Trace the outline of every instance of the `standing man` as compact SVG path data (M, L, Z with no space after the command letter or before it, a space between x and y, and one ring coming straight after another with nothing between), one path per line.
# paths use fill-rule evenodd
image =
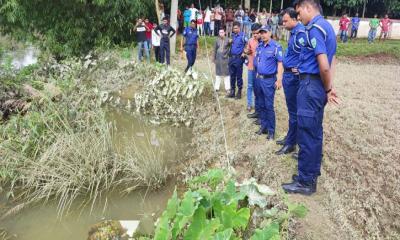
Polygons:
M211 35L210 31L211 15L212 13L209 7L207 7L204 13L204 29L205 35L209 36Z
M290 33L290 37L288 43L288 47L283 62L284 69L283 80L283 87L285 95L289 118L288 131L285 138L283 140L277 141L277 144L284 146L280 150L275 153L278 155L287 154L292 152L296 149L297 139L297 95L299 87L299 75L298 68L300 64L300 55L301 49L307 40L307 38L304 25L297 21L297 13L294 8L288 8L283 11L283 25Z
M165 61L167 65L170 65L170 38L176 33L175 29L170 26L169 21L167 17L163 17L163 23L156 28L155 31L158 36L161 36L160 45L160 59L161 63L165 63Z
M271 22L272 38L276 40L278 40L277 33L278 26L279 20L279 19L278 15L274 12L273 14L272 12Z
M357 12L355 16L356 17L353 17L351 21L352 25L351 34L350 38L353 39L357 38L357 35L360 22L359 14Z
M229 68L231 85L231 89L230 94L226 96L229 98L241 99L241 95L243 84L243 77L242 79L243 71L243 66L245 54L244 53L244 49L247 43L247 38L243 32L241 32L240 26L240 22L233 22L233 30L232 37L230 41L232 45L231 48L229 62ZM237 93L234 92L237 85L238 91Z
M260 113L261 125L260 129L256 134L260 135L267 134L267 140L273 140L275 135L275 122L274 99L276 89L280 89L282 85L283 65L282 63L283 59L282 47L279 43L271 38L272 33L270 27L264 26L259 30L262 42L258 45L255 61L255 67L257 71L256 81L258 81L260 88Z
M214 10L215 11L214 20L215 20L214 27L215 33L214 31L214 36L218 36L219 30L222 26L222 20L224 12L222 7L218 4L217 5Z
M191 6L190 10L189 8L191 14L190 18L190 22L191 20L195 20L196 18L196 14L198 11L197 7L196 9L195 6L192 2Z
M229 94L230 88L230 81L228 63L229 65L229 57L230 45L229 40L227 37L224 29L220 29L219 32L219 36L214 45L213 61L215 64L216 79L215 80L214 87L215 91L219 92L221 80L223 80L225 89L227 93L228 94Z
M156 62L160 63L161 62L160 57L160 37L156 32L157 24L155 23L153 24L152 37L152 48L154 49L154 53Z
M228 8L228 10L226 12L226 19L225 17L226 23L226 28L227 36L230 37L231 37L233 27L234 17L234 13L232 9L233 8Z
M190 26L191 16L191 11L187 5L185 8L184 14L183 12L184 22L184 28L188 27Z
M343 43L345 43L347 42L348 34L348 29L350 24L350 20L347 16L347 14L343 14L339 21L340 33L340 38Z
M251 26L252 38L248 42L245 52L247 56L248 60L248 66L247 64L248 72L248 76L247 99L247 110L250 111L254 107L255 109L254 113L248 115L249 118L258 118L257 113L259 110L259 95L258 88L256 85L256 73L254 67L254 60L259 42L260 39L259 30L261 27L261 25L256 23ZM255 97L253 102L253 92Z
M301 61L299 67L300 79L300 83L297 100L297 110L298 122L297 141L299 146L298 167L298 175L294 175L291 183L281 185L286 193L297 193L305 195L310 195L316 192L317 179L320 175L323 141L323 122L324 108L327 102L338 104L338 100L335 89L333 87L333 78L335 66L335 56L337 47L336 36L333 27L320 14L320 7L319 0L298 0L296 6L296 10L302 23L306 26L306 33L308 37L304 47L301 48Z
M387 39L392 21L389 19L388 14L387 15L386 13L384 18L380 20L381 33L380 34L379 41L381 41L383 35L383 42L386 38Z
M373 20L372 18L369 22L370 29L368 35L368 41L370 44L373 43L376 37L377 32L377 28L378 28L380 23L378 17L377 19L377 14L375 14Z
M190 27L185 28L183 33L183 37L181 43L181 51L185 50L188 63L186 68L185 69L185 73L190 69L191 71L196 59L197 49L198 45L199 46L198 42L198 38L199 36L196 27L196 21L192 19Z
M145 24L141 18L139 18L135 26L134 25L134 30L136 33L136 38L138 49L138 60L141 61L142 61L143 54L143 50L146 56L147 62L150 62L149 49L148 43L146 37L147 26Z
M149 50L150 52L152 40L152 35L153 25L149 20L147 17L144 22L145 22L146 30L146 39Z

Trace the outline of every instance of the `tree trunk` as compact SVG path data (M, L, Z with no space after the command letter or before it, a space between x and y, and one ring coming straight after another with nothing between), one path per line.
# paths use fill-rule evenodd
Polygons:
M283 10L283 0L281 0L281 5L280 10Z
M269 13L272 14L272 0L270 0L270 6Z
M171 4L170 23L173 28L177 31L178 31L177 16L178 4L178 0L172 0ZM170 45L170 51L171 55L175 55L176 45L176 37L177 33L171 38Z
M155 0L155 5L156 11L158 22L159 25L161 22L160 15L160 11L159 0Z
M362 17L363 19L365 17L366 7L367 0L364 0L363 8Z
M258 0L258 4L257 11L259 14L260 10L260 1L262 0Z

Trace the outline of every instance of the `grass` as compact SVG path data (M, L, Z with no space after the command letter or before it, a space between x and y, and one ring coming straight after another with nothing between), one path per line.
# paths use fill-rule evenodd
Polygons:
M141 186L158 187L165 181L168 175L167 164L161 156L161 150L149 150L138 149L134 142L121 153L117 153L112 144L114 126L105 119L105 110L102 106L96 83L86 86L79 77L85 69L77 66L69 67L64 65L59 69L69 69L64 72L58 72L57 67L52 68L55 74L46 75L42 67L32 71L29 77L36 80L39 75L45 75L46 82L52 78L53 83L62 90L62 95L57 102L45 97L39 100L32 100L30 110L24 115L14 115L8 120L0 124L0 153L2 158L0 162L0 184L9 191L7 195L19 204L5 213L3 217L11 215L33 203L57 199L59 204L58 209L60 214L68 210L74 200L81 196L86 197L85 204L94 204L100 195L113 189L129 191ZM18 77L6 76L13 79Z

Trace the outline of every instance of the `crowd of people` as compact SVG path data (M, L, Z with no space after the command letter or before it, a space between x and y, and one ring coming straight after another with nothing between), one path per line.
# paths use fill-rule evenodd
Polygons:
M323 139L322 125L325 105L329 103L338 104L339 100L333 85L337 37L332 26L321 14L321 7L318 0L297 0L294 8L285 9L279 14L268 14L265 9L258 14L253 10L244 9L240 6L236 9L229 8L225 10L219 5L212 9L198 10L193 4L182 13L182 25L178 31L182 33L181 50L186 53L187 65L185 70L189 75L195 62L198 48L199 35L217 35L211 60L215 65L215 78L213 85L215 91L219 92L222 81L226 92L226 98L241 99L243 87L243 68L247 67L247 102L248 118L253 119L258 128L257 135L265 134L268 141L274 141L276 121L274 106L275 92L283 87L289 116L288 131L285 137L275 143L283 146L275 153L278 155L295 153L298 145L299 150L296 156L298 163L298 174L294 175L291 182L282 186L286 192L310 195L316 192L317 180L320 175ZM157 62L170 64L169 40L176 32L169 24L168 18L164 17L160 25L149 23L148 19L138 19L134 29L139 46L138 57L140 61L145 55L148 62L150 45L154 48ZM339 37L343 42L347 42L349 27L351 26L351 38L356 38L360 22L358 14L350 20L345 13L340 20L340 28ZM376 17L370 21L369 43L373 41L378 27L382 27L381 36L386 39L391 22L387 15L381 21ZM288 48L284 50L278 41L282 36L287 36Z
M342 15L339 21L339 37L342 43L346 43L348 40L348 35L350 30L350 39L356 39L360 23L360 19L358 13L354 14L356 15L350 19L346 13ZM381 32L379 37L379 41L387 39L389 35L390 29L392 22L389 17L387 13L383 18L379 20L376 13L373 18L369 22L368 42L373 43L376 37L377 32L379 27L381 28Z

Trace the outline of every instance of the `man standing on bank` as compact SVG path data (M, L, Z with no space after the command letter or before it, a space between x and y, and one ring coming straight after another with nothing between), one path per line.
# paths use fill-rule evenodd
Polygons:
M260 135L267 134L267 140L273 140L275 133L275 119L274 102L275 90L281 88L282 84L283 66L282 62L283 58L282 48L280 44L271 38L271 30L268 26L264 26L259 30L262 42L258 45L254 64L257 72L256 81L258 81L260 92L260 100L259 104L261 124L260 130L256 134Z
M185 69L185 73L189 71L188 70L192 71L192 68L195 62L197 53L197 49L199 45L198 42L198 38L199 36L196 27L196 22L195 20L191 20L190 27L186 27L183 32L183 37L181 43L181 51L185 50L188 63L186 68Z
M338 104L339 100L333 87L333 75L335 67L335 57L337 46L335 32L331 25L320 14L320 5L319 0L298 0L296 3L296 10L302 23L306 26L307 41L301 51L299 68L300 78L300 83L297 100L297 110L298 122L297 141L300 149L298 159L298 175L293 175L291 183L281 185L286 193L297 193L305 195L310 195L316 192L317 179L320 175L323 141L323 121L324 109L327 102Z
M163 24L157 26L155 30L156 34L161 37L160 46L160 62L162 63L166 62L167 65L170 65L170 39L176 32L174 28L170 26L169 21L167 17L163 17Z
M232 39L230 39L231 45L230 55L229 62L229 67L231 87L230 94L226 96L229 98L241 99L241 95L243 84L243 68L245 53L244 55L244 50L248 40L244 33L245 32L241 32L240 23L238 22L233 22L233 28ZM236 94L235 91L236 85L238 90Z
M289 125L287 135L283 140L277 141L277 144L284 146L280 150L275 153L278 155L287 154L292 152L296 149L297 139L297 94L299 86L299 75L298 68L300 64L300 56L301 48L307 40L305 32L305 28L303 24L297 21L297 13L294 8L287 8L283 13L283 25L290 33L290 37L288 43L288 47L283 62L284 67L283 82L283 87L285 95L289 118Z

